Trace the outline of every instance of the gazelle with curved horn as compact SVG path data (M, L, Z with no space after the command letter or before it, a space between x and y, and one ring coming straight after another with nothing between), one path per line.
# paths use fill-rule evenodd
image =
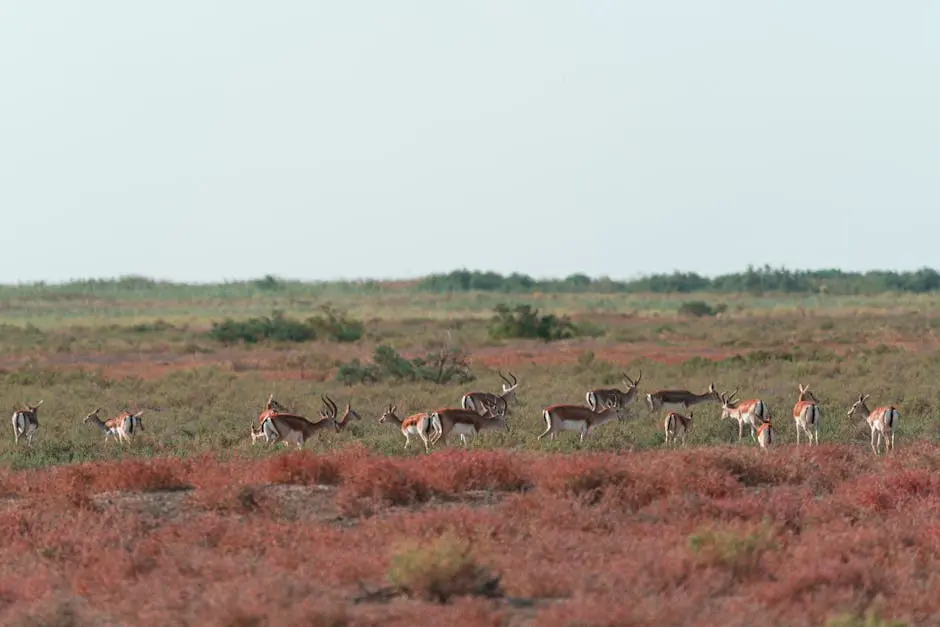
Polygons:
M808 387L798 383L800 393L797 401L793 409L793 415L796 427L797 445L800 443L800 432L803 431L809 440L810 445L812 445L815 437L815 445L819 444L818 436L820 416L820 411L818 405L819 401Z
M605 403L605 408L597 412L586 406L572 405L554 405L543 409L543 415L546 425L546 430L538 436L539 440L548 434L553 440L557 432L566 431L580 432L580 442L584 441L585 437L598 427L614 420L623 420L622 409L614 399L608 399Z
M437 423L432 423L429 412L423 412L411 415L404 419L399 418L396 414L397 406L389 404L377 422L383 424L390 421L399 426L402 434L405 438L405 449L409 447L411 436L417 436L424 442L426 452L429 452L431 438L437 439L442 435L438 431L441 425Z
M116 417L102 421L99 416L100 407L85 416L83 423L91 423L99 429L104 432L104 438L106 443L109 437L117 440L122 443L129 442L130 438L138 431L144 431L141 417L144 412L143 410L133 414L124 410Z
M615 388L600 388L591 390L586 393L586 401L591 410L595 411L606 406L608 400L614 400L618 406L622 408L635 399L638 391L638 385L642 377L642 371L640 371L636 380L632 380L625 372L622 372L623 378L626 385L626 390L622 390Z
M888 405L877 407L871 412L865 402L871 395L860 395L848 412L848 417L852 418L856 413L864 416L871 430L871 446L874 453L878 456L878 449L883 441L886 452L894 449L894 433L900 417L899 410L893 405Z
M719 398L722 408L720 419L732 418L738 421L739 427L739 443L743 437L743 429L745 424L749 425L752 438L757 442L757 432L767 416L767 409L765 403L760 399L741 400L735 401L733 397L737 394L736 390L727 395L719 394Z
M509 430L505 415L505 404L491 401L484 401L485 414L481 414L476 411L462 408L444 408L428 412L430 423L430 428L435 432L429 440L431 446L439 440L443 440L446 444L449 435L456 434L460 436L465 448L467 444L467 436L475 436L486 430Z
M43 400L38 401L35 405L23 404L23 409L15 410L12 416L12 422L15 444L17 444L21 436L26 437L27 445L30 446L39 426L38 417L38 409L43 404Z
M262 430L267 436L268 442L280 440L287 444L292 441L296 443L298 448L302 448L307 440L321 432L331 430L338 432L340 428L336 421L332 417L313 422L302 416L284 413L274 413L266 418L262 426Z
M720 398L713 382L709 387L708 391L702 394L696 394L688 390L660 390L646 395L647 403L651 411L658 411L662 409L671 410L684 410L697 404L713 400L720 401Z
M353 409L349 403L345 404L343 416L337 419L338 407L334 401L327 395L321 395L321 400L326 408L326 413L322 409L320 413L321 417L331 419L335 421L338 427L338 431L344 430L351 419L357 420L361 420L361 416Z
M487 412L485 408L487 403L494 403L498 405L502 405L501 415L505 415L509 413L509 403L516 401L516 391L519 385L517 377L511 372L508 372L510 379L503 375L501 371L497 371L499 376L503 381L501 394L495 394L487 392L472 392L465 394L461 397L460 407L468 410L475 411L484 416Z

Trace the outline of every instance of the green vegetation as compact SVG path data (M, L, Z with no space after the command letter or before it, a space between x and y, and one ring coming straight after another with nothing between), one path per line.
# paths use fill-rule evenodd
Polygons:
M574 337L577 333L577 329L566 316L557 316L553 314L539 315L539 311L528 305L518 305L511 309L508 305L500 304L494 309L495 313L489 327L490 338L499 339L519 338L526 339L541 339L547 341L559 340Z
M322 338L338 342L354 342L360 339L364 331L364 325L359 321L348 318L346 314L327 304L321 306L322 314L302 321L288 318L283 311L275 310L271 316L253 317L239 322L229 318L221 322L214 322L208 336L213 340L226 344L234 344L240 341L250 345L267 340L282 342L304 342Z

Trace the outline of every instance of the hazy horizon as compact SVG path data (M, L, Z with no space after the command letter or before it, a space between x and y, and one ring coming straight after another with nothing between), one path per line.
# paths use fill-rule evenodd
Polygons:
M765 265L797 269L906 270L940 266L934 243L940 204L940 85L930 79L940 60L940 6L934 3L800 2L766 6L741 1L640 3L602 2L310 3L288 0L272 5L201 0L147 5L103 0L92 4L30 3L0 6L0 68L5 81L0 107L0 193L8 261L0 267L1 284L128 276L201 283L275 276L298 280L405 279L465 269L558 278L577 273L623 279L676 270L713 276Z

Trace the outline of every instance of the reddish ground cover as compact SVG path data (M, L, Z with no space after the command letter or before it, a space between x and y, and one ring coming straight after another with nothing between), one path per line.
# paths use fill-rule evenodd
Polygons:
M2 474L0 623L21 624L29 615L51 624L111 623L201 625L316 624L498 624L818 625L843 612L858 616L868 611L925 625L940 620L940 479L935 473L940 447L914 443L885 458L874 458L866 448L839 445L765 451L729 447L616 455L441 451L429 456L387 459L356 446L323 456L307 452L282 454L262 461L151 459L69 466Z

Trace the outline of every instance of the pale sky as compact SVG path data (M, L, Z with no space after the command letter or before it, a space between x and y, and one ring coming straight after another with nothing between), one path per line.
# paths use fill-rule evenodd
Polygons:
M791 268L906 269L940 265L940 1L555 1L541 0L311 1L9 1L0 3L0 223L6 244L0 283L141 275L162 279L208 281L276 275L300 279L409 277L463 268L559 277L576 272L620 278L676 270L712 275L767 263Z

